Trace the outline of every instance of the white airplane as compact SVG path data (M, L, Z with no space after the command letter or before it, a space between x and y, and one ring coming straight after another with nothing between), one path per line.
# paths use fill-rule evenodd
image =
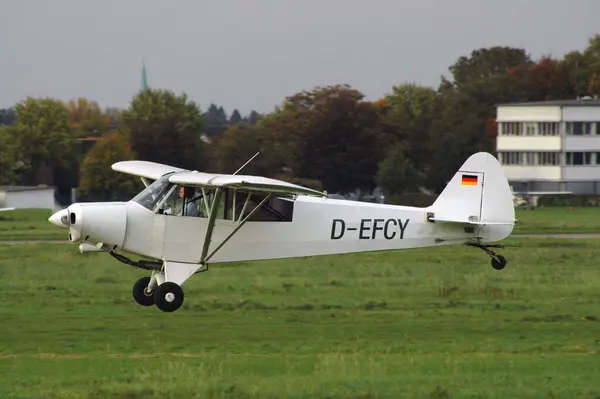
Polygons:
M518 192L512 191L513 203L515 207L522 207L528 209L535 209L538 205L538 201L540 196L545 195L564 195L573 194L572 192L566 191L540 191L522 192Z
M0 212L4 211L8 211L16 209L14 208L0 208Z
M113 170L140 177L147 187L128 202L75 203L51 216L48 220L55 225L68 229L69 241L80 242L80 252L105 251L121 262L150 271L150 276L141 278L133 285L133 297L140 305L156 307L165 312L175 311L183 304L184 295L181 285L194 274L208 270L208 264L250 260L285 258L456 245L467 245L481 249L491 256L492 267L498 270L505 268L506 259L489 248L502 246L489 243L506 239L511 233L516 222L510 186L497 159L488 153L478 153L469 157L433 204L425 208L352 201L326 198L326 194L297 185L265 177L203 173L145 161L122 161L112 165ZM153 259L132 261L123 252Z

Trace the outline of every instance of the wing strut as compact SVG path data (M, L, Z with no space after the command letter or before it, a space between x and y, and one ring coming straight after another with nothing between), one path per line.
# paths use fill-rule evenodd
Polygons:
M212 235L221 196L221 191L218 187L215 191L214 201L211 206L208 224L202 251L200 264L205 264L215 255L220 248L228 242L231 238L247 221L257 211L271 198L272 194L271 192L264 198L242 219L243 213L248 202L250 201L248 197L241 213L239 222L232 232L208 255L208 250L212 239Z
M220 200L222 192L220 188L215 188L215 194L213 198L213 202L210 207L208 224L205 236L202 250L200 263L205 264L207 255L210 244L218 210Z

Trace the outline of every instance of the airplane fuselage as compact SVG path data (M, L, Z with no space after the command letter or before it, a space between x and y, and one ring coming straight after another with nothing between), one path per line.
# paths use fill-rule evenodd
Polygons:
M428 209L300 196L294 202L292 221L248 221L214 254L209 263L215 263L248 260L298 257L425 247L464 243L483 236L489 241L503 238L510 233L511 228L504 226L484 226L479 229L460 224L431 223L427 221ZM91 242L100 242L141 256L184 263L199 263L209 221L208 217L193 217L158 214L154 213L133 201L123 203L87 204L80 204L83 227L81 234ZM233 232L239 222L216 218L208 253L214 249ZM96 213L105 220L105 224L85 223ZM114 223L97 232L92 226L109 225L112 216ZM85 229L86 224L92 228Z

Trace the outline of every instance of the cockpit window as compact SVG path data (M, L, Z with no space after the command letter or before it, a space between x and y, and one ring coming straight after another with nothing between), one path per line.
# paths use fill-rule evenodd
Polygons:
M147 187L132 199L132 201L136 202L146 208L153 211L157 204L159 204L172 187L174 185L167 180L171 174L167 175L163 176L158 180L157 180Z
M214 188L201 188L180 186L169 182L170 173L157 180L147 187L131 200L136 202L152 212L178 217L208 217L210 207L214 200ZM216 218L228 220L240 220L251 212L264 198L266 194L262 193L252 193L229 188L224 190L223 196L221 196ZM292 222L293 216L294 200L283 196L277 196L264 203L257 212L250 216L249 221L254 222Z

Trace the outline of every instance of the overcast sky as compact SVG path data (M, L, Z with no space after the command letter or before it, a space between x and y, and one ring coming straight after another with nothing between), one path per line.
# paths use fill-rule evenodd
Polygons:
M245 115L252 109L262 112L270 111L288 95L320 85L347 83L364 93L368 99L376 99L390 91L393 85L411 82L437 87L442 74L449 75L448 68L460 55L467 55L475 48L503 45L525 48L535 59L545 54L561 56L566 52L585 48L588 38L599 31L600 0L211 0L2 0L0 14L0 108L8 107L28 96L52 96L66 101L81 96L98 101L101 106L126 107L140 87L142 60L146 62L149 87L185 92L204 109L212 102L223 105L228 114L236 107Z

